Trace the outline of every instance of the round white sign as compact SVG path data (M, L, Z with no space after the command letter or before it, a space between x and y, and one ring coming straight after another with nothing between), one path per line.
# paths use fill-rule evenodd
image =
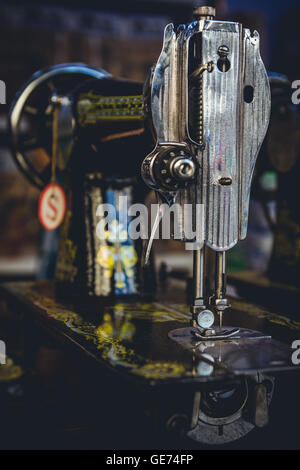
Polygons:
M61 186L55 183L56 184L50 184L46 186L41 195L39 200L38 213L39 219L44 228L48 230L54 230L60 226L63 220L65 214L66 208L66 199L65 194Z

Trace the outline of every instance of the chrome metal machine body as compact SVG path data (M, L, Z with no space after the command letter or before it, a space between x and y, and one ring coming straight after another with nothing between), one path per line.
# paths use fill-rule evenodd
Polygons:
M192 324L198 337L205 339L210 336L219 339L236 334L238 330L224 330L222 326L222 314L229 306L226 296L226 252L246 237L251 181L256 159L268 127L270 112L270 89L267 74L259 53L259 36L256 31L252 34L239 23L214 20L215 12L212 7L199 7L195 12L194 21L175 30L172 24L166 26L162 51L151 77L151 88L149 101L156 143L154 150L143 161L142 174L146 183L156 191L161 203L166 203L170 206L174 205L177 218L173 228L173 238L185 242L193 243L194 257L194 296L191 308L193 316ZM215 252L215 282L213 294L206 287L205 253L209 249ZM220 328L214 328L214 313L220 317ZM192 237L185 229L193 226Z

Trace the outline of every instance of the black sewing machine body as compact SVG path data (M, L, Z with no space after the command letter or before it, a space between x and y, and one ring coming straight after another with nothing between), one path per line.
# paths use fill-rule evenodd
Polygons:
M10 119L11 139L14 157L19 167L30 181L41 189L51 180L52 131L54 107L52 100L57 96L61 101L58 117L58 153L56 167L56 178L65 191L67 209L62 226L52 236L57 253L56 260L52 261L51 269L44 268L44 276L53 278L53 264L56 264L55 273L58 289L67 295L84 296L88 298L99 297L110 299L121 296L127 299L152 295L155 289L155 278L153 264L144 270L141 266L142 240L131 240L128 231L130 218L123 223L122 214L127 214L130 205L144 202L148 192L137 171L142 156L151 149L152 139L150 132L144 129L144 119L125 119L124 122L105 116L92 123L95 112L91 107L88 100L101 99L104 103L112 97L141 96L143 86L139 83L115 79L105 72L80 64L62 64L37 73L24 86L11 106ZM97 236L97 225L102 222L98 212L99 206L109 204L115 208L115 216L103 240ZM117 104L113 102L110 106L116 113ZM44 261L46 267L49 262L46 255Z

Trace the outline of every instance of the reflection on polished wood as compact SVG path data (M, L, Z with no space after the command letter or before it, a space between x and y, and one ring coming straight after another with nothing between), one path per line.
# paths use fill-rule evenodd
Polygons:
M16 311L20 311L27 317L37 322L50 334L88 355L98 363L125 374L135 381L146 382L151 385L175 381L194 382L218 381L225 378L226 371L217 365L210 377L199 375L195 357L190 351L185 350L168 338L168 333L172 330L189 326L189 314L187 305L156 302L117 303L106 307L99 301L92 309L87 301L64 299L56 293L55 284L50 281L32 282L7 283L2 285L2 293ZM290 345L300 331L300 322L294 321L283 315L274 314L255 305L236 300L231 300L232 307L225 313L226 324L256 330Z

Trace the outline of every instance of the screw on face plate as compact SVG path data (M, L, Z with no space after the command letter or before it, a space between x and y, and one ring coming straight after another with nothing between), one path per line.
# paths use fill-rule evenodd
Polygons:
M214 7L208 6L199 6L194 9L193 14L194 18L198 20L205 19L212 19L214 18L216 14L216 10Z
M232 183L232 179L229 177L223 177L218 180L218 181L220 185L225 186L230 186Z
M227 56L229 53L229 48L225 45L220 45L218 49L218 53L220 57L227 57Z
M201 328L206 330L210 328L213 325L214 321L214 313L207 309L202 311L197 315L197 325Z

